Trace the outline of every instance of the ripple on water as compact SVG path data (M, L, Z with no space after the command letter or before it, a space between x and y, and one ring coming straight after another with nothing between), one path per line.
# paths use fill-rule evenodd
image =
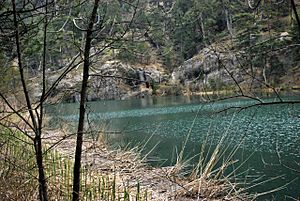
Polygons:
M191 132L190 141L199 142L203 141L208 133L210 133L210 138L217 142L226 131L232 142L233 141L237 143L246 135L245 143L242 145L249 150L254 149L260 151L269 151L273 153L278 150L292 154L299 154L299 148L298 143L300 143L299 135L300 127L299 119L300 107L280 106L271 106L249 109L233 115L233 112L211 115L215 112L231 106L243 106L253 103L249 101L233 101L229 102L212 104L200 104L178 105L167 107L159 107L136 109L125 110L109 112L96 112L91 109L88 115L89 119L96 121L100 119L102 121L109 120L121 124L126 122L129 125L125 128L128 132L132 131L137 132L142 129L144 133L152 134L159 125L156 134L166 138L184 138L188 133L191 128L192 122L194 122ZM70 115L61 115L60 118L69 121L76 121L79 116L72 114Z
M111 122L110 129L115 130L122 130L128 139L133 139L138 140L149 137L154 133L154 137L156 141L162 141L167 149L172 149L172 145L175 146L181 144L191 130L189 143L202 144L208 136L208 143L217 144L225 133L228 137L226 143L231 146L235 146L244 140L240 148L246 153L256 153L248 164L249 170L260 175L269 175L272 177L279 174L286 174L285 178L281 178L283 181L282 185L294 179L295 175L288 172L286 172L287 168L280 169L278 155L282 158L282 162L292 168L299 169L300 163L300 105L288 105L259 107L253 108L236 113L229 111L220 114L214 112L233 106L245 106L254 103L249 101L228 101L228 102L212 104L198 104L200 103L181 105L159 106L151 107L118 109L109 110L107 104L105 109L98 109L97 104L93 104L88 115L89 119L95 122L107 121ZM68 121L77 121L78 117L75 113L78 106L74 106L69 112L65 112L63 107L54 113L55 118L59 118ZM291 193L296 192L300 188L300 184L294 184L289 187ZM170 154L161 156L170 158Z

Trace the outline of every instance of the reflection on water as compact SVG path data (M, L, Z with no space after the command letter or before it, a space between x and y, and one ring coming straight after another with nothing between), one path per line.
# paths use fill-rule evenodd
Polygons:
M112 142L122 146L130 143L134 145L141 144L152 136L150 141L145 150L145 153L159 142L158 146L152 154L150 159L156 159L155 165L168 165L174 162L184 140L189 132L191 132L186 152L186 157L191 157L198 154L202 143L207 139L208 144L216 145L223 134L227 135L224 145L233 148L243 140L240 150L235 157L241 161L251 155L251 157L239 171L246 170L249 175L264 175L264 179L280 176L281 177L251 190L260 192L281 186L300 177L300 105L273 105L261 107L256 107L238 112L230 110L218 113L226 108L238 106L246 106L254 102L247 100L229 100L212 104L201 103L199 97L163 97L161 98L150 98L121 101L103 101L88 103L88 120L97 126L102 122L109 122L106 130L123 132L110 138ZM52 123L57 121L72 122L77 121L78 105L74 104L61 104L56 106L52 106L47 109L48 114L53 115ZM300 180L293 182L283 190L273 195L278 200L283 200L282 194L300 198ZM157 162L157 158L162 159Z

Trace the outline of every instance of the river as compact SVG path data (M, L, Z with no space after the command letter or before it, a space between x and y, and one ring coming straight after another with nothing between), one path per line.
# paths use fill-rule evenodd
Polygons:
M233 158L239 160L228 172L235 168L239 178L245 179L249 186L262 181L269 181L249 189L249 191L258 193L270 191L276 188L285 187L281 190L261 197L260 200L292 200L300 197L300 105L294 104L285 105L281 104L250 108L242 111L232 109L227 111L226 108L254 104L254 100L234 99L210 103L204 103L201 97L189 97L173 96L171 97L152 97L120 101L100 101L88 103L87 112L88 121L92 128L104 128L109 133L107 138L112 145L125 147L129 145L144 147L143 153L148 154L150 150L154 149L148 156L149 163L158 166L166 166L174 163L183 143L188 136L187 145L184 152L185 159L194 158L189 162L192 164L197 162L197 155L204 142L207 146L215 147L223 136L227 136L222 144L222 148L230 150L239 145L239 149ZM51 117L49 124L58 126L57 122L72 124L78 119L78 111L79 105L75 103L68 103L47 107L46 113ZM263 100L269 102L277 100L270 98ZM300 97L286 97L286 99L295 99Z

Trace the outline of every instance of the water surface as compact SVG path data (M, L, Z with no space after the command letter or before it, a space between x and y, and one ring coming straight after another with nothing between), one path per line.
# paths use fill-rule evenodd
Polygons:
M252 105L254 101L239 99L229 100L213 103L203 103L201 97L178 97L168 97L137 99L122 101L101 101L88 103L87 116L90 125L95 128L100 125L109 133L116 133L109 137L110 142L118 146L137 145L143 145L151 136L151 139L144 149L145 154L155 146L154 150L149 156L149 162L154 165L166 166L174 163L185 139L189 136L188 142L185 152L185 158L194 157L191 163L196 162L200 147L204 143L215 146L223 136L227 136L223 146L232 149L241 143L235 158L241 161L247 160L238 171L246 172L243 177L260 177L264 180L278 178L249 190L253 192L264 192L284 185L291 182L285 189L260 199L267 200L273 198L277 200L291 200L300 197L300 111L300 104L281 105L283 104L251 108L246 110L225 110L231 107ZM64 104L48 107L47 112L53 117L50 122L57 126L57 122L77 122L79 104L73 104ZM264 101L277 101L274 99L265 99ZM298 97L286 97L286 99L294 99Z

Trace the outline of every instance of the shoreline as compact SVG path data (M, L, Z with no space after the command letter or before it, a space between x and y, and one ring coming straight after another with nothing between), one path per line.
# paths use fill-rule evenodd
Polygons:
M180 187L165 177L169 175L173 167L161 167L163 168L152 167L143 162L138 152L134 149L126 151L122 150L115 150L111 149L102 142L100 142L89 140L84 140L83 144L82 163L82 167L89 167L92 172L96 172L98 174L107 176L110 178L116 177L116 181L117 187L122 189L128 187L132 188L139 184L141 190L147 190L150 196L148 199L153 200L162 201L169 200L170 190ZM53 148L69 160L73 160L75 149L74 145L77 141L73 137L67 138ZM44 143L48 146L52 146L57 141L58 141L66 136L56 131L57 132L49 132L43 137L45 138ZM188 201L193 199L187 199ZM53 138L54 134L56 137Z
M175 200L185 201L204 200L212 200L217 201L222 200L226 197L230 197L230 200L245 200L237 195L224 192L223 184L216 181L212 182L213 186L209 182L203 179L195 181L190 181L187 177L180 176L180 167L176 165L165 167L152 167L144 161L137 148L134 148L130 150L112 149L102 141L85 140L83 144L82 163L82 167L88 167L90 170L98 175L104 175L110 178L115 178L116 184L118 189L124 189L129 188L133 189L138 185L141 191L147 192L148 196L146 200L160 201ZM57 141L61 141L52 149L59 152L67 159L72 161L73 159L75 147L74 148L75 138L71 137L65 140L66 135L59 131L49 131L45 133L44 140L45 146L53 146ZM200 183L204 186L198 189L202 193L196 197L191 194L195 192L194 182ZM219 196L214 196L212 192ZM219 197L221 193L224 196Z

